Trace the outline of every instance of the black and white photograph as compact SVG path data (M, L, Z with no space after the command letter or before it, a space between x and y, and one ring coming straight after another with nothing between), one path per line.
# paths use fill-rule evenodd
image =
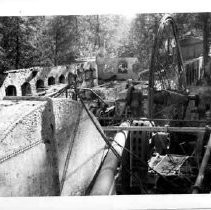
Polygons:
M128 1L128 9L121 10L121 2L113 3L114 10L105 10L113 5L110 0L103 11L104 2L100 10L91 7L92 2L74 10L74 3L64 4L61 11L43 9L41 1L32 4L22 0L19 9L17 1L9 1L15 5L8 4L3 0L0 4L9 10L0 12L0 202L5 210L7 202L15 208L30 209L33 202L34 209L176 209L211 209L211 116L211 9L202 10L139 10L142 4L133 5L133 11ZM178 3L164 1L172 7ZM21 9L21 5L29 5L25 8ZM62 1L58 5L61 10ZM86 12L88 6L91 12Z

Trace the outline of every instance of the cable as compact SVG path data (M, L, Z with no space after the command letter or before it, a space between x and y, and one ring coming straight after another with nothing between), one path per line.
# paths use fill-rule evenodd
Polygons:
M106 143L108 145L109 149L111 149L114 154L118 159L121 163L122 158L121 157L112 145L100 128L95 121L86 106L80 95L81 94L77 94L78 91L76 89L76 93L82 104L84 108L94 125L98 131L101 135L103 139ZM122 148L130 154L135 158L143 165L150 168L152 171L161 177L166 181L171 184L172 184L172 186L178 187L178 185L176 185L165 178L163 175L156 171L151 167L143 161L136 155L129 150L124 147L118 143L118 142L113 139L112 139L116 144Z
M90 112L87 108L82 99L80 95L78 93L78 96L84 108L92 122L102 137L104 141L105 141L109 148L111 148L112 151L116 157L120 160L121 160L121 157L113 147L110 142L102 131L96 123L92 116L91 116Z
M111 149L114 154L118 159L122 164L122 158L111 144L110 142L105 135L101 130L94 120L90 113L90 112L87 108L80 96L78 93L78 96L82 104L91 120L95 126L96 128L99 132L106 143L108 145L109 149ZM136 174L133 174L133 175L138 181L139 182L140 182L140 178L139 180ZM125 167L126 171L129 173L131 172ZM112 140L119 145L120 144L113 139ZM143 190L146 192L146 190L142 189ZM125 148L121 146L123 149Z

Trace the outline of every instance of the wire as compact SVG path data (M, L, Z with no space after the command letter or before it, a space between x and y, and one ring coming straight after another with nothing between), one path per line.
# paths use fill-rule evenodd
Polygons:
M77 90L75 90L77 95L80 100L82 104L82 105L90 118L92 122L102 137L104 141L105 141L109 148L110 149L111 149L114 154L118 159L121 163L122 162L122 158L115 149L102 131L93 118L90 112L87 108L83 100ZM141 164L147 167L149 167L151 170L173 186L178 187L178 185L176 185L165 178L163 175L156 171L146 163L142 160L136 155L129 150L124 147L118 143L115 139L112 138L113 141L124 150L126 151L139 161Z
M108 146L109 148L110 149L111 149L114 154L118 159L121 163L123 163L122 160L122 158L115 149L105 135L101 130L94 120L90 113L90 112L87 108L80 96L78 93L78 96L82 104L91 120L95 126L96 128L99 132ZM136 178L134 179L137 179L140 184L141 182L141 180L136 176L138 175L134 174L132 175ZM124 149L126 149L122 146L116 141L112 138L112 140ZM125 166L125 170L130 174L130 172ZM142 190L146 193L147 193L145 189L144 191L144 187ZM141 184L142 186L144 185L142 184Z
M90 111L89 111L84 103L84 102L79 94L78 95L78 96L84 108L91 120L94 125L102 137L104 141L105 141L109 148L111 148L112 151L116 157L120 160L121 160L121 157L113 147L111 144L111 142L110 142L102 131L97 124L91 115Z

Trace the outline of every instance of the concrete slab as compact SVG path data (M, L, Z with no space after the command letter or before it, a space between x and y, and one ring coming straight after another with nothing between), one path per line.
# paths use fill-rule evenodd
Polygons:
M105 143L79 102L64 98L54 99L47 98L41 100L34 97L32 101L29 101L24 98L19 97L19 100L6 100L0 101L0 188L0 196L35 196L70 195L83 195L88 187L101 163L104 153L104 149Z

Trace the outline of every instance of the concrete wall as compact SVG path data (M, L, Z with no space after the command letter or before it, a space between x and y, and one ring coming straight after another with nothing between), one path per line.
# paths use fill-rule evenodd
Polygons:
M86 190L93 178L100 164L103 159L104 154L105 144L101 136L94 126L91 122L84 109L81 114L80 121L74 140L73 146L68 166L68 170L64 184L64 187L62 191L62 195L84 195Z
M96 61L98 66L98 75L99 79L108 79L113 76L116 76L116 79L127 79L131 78L134 79L138 79L138 73L141 71L140 67L141 68L137 58L111 58L97 57ZM120 68L122 63L126 63L127 65L127 67L124 72L122 68L122 72Z
M56 67L57 71L58 70L57 74L54 75L55 71L54 67L50 68L51 67L35 67L26 69L22 69L15 71L8 71L8 74L0 89L0 98L2 98L6 95L5 90L9 85L14 85L17 91L17 96L22 96L21 86L26 82L30 83L31 88L32 92L32 96L37 94L36 86L36 82L41 79L44 83L44 87L48 87L48 78L52 76L55 78L56 84L60 83L59 82L59 76L64 74L66 83L68 81L67 76L68 72L72 72L75 70L75 66L71 65L68 69L66 66L60 66ZM34 78L33 76L33 72L37 72L36 76Z
M105 143L88 117L86 113L78 102L73 101L66 99L38 99L34 101L18 100L13 101L7 100L0 101L0 135L0 196L43 196L60 195L83 195L94 176L102 160ZM66 163L67 174L64 171L65 161ZM67 155L70 150L70 156ZM65 176L65 182L62 181Z
M64 167L68 152L69 148L71 151L70 158L68 164L66 176L62 192L61 191L62 195L83 195L85 192L101 162L104 148L105 144L102 138L89 118L85 111L78 102L73 101L64 99L54 99L53 104L56 126L56 137L58 153L59 178L61 183L64 172Z
M98 84L97 75L97 67L95 63L96 62L84 62L82 63L76 63L69 65L64 66L48 67L34 67L32 68L15 70L7 71L7 75L0 89L0 99L1 99L6 95L5 91L7 87L11 85L15 86L17 94L17 96L22 96L21 86L26 82L30 84L32 93L32 95L37 95L36 84L38 80L42 80L44 83L44 85L47 89L48 85L48 78L53 77L55 80L55 84L60 84L59 79L62 74L65 78L65 83L68 84L68 75L71 73L76 73L78 69L82 69L81 70L85 75L85 70L89 69L90 67L94 69L95 69L95 78L93 82L94 86ZM83 77L84 82L83 86L85 86L90 87L90 83L89 79L85 81Z
M0 146L1 153L0 160L0 196L34 196L55 195L59 195L59 189L58 174L55 145L55 139L52 130L53 124L52 113L52 109L47 102L10 101L1 101L0 124L1 135Z

